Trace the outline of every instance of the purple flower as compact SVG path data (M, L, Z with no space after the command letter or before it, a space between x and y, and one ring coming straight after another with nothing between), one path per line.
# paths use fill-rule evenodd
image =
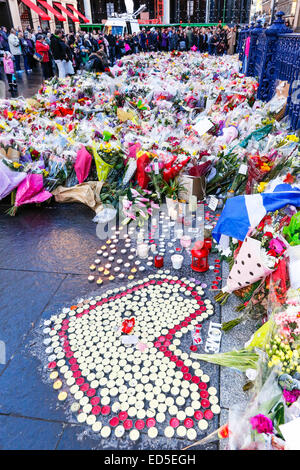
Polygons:
M300 395L300 390L296 389L291 391L284 389L283 391L283 395L286 402L287 403L293 403L297 400Z
M273 423L271 419L262 414L259 414L255 416L250 418L250 422L252 426L252 428L258 432L259 433L272 434L273 432Z

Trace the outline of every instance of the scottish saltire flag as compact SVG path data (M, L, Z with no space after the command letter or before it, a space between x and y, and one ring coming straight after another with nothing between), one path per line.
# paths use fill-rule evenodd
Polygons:
M289 204L300 208L300 189L294 188L288 184L280 184L275 187L274 192L249 195L237 196L227 200L221 215L217 224L213 230L212 235L216 242L221 243L224 235L243 241L247 234L249 229L257 226L262 219L268 212L272 212Z

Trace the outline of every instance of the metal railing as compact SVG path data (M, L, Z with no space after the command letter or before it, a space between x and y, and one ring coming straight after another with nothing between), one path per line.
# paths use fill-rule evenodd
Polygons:
M256 77L259 84L257 97L264 101L269 101L274 95L277 80L285 80L290 84L289 95L287 100L286 113L290 117L292 129L300 129L300 34L296 34L286 27L283 20L284 12L278 12L275 20L270 27L264 29L259 20L256 26L252 23L250 27L242 29L239 36L237 51L243 64L242 70L249 76ZM248 49L248 55L245 54L245 49Z

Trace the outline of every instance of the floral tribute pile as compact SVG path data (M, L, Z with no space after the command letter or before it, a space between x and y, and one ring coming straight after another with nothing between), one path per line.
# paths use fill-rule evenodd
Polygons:
M189 192L183 197L183 175L206 180L206 195L218 195L221 204L227 193L242 194L249 191L255 182L260 192L266 183L283 169L290 168L288 179L293 180L294 169L292 163L298 140L274 119L276 107L254 100L258 84L255 80L240 73L236 57L210 57L205 54L191 52L174 54L159 53L127 57L112 68L113 76L86 73L62 80L53 79L43 85L35 96L29 99L0 100L0 200L11 193L12 207L9 214L14 215L20 205L47 202L52 196L59 202L81 201L99 213L103 203L117 204L119 197L127 194L131 186L144 197L147 190L150 202L159 203L166 197L176 200L189 198ZM249 171L247 175L241 166L248 164Z
M157 53L126 57L112 68L111 75L86 73L59 81L55 78L44 84L32 99L2 100L0 104L0 200L11 194L11 216L23 204L48 202L52 196L59 202L81 201L96 212L95 222L108 220L107 204L112 214L121 209L125 225L135 220L141 228L161 202L167 202L168 214L173 221L184 219L184 204L192 204L194 198L206 203L210 211L205 214L205 220L211 227L203 236L214 239L212 253L217 253L218 263L215 267L218 275L221 261L229 262L230 272L221 289L219 275L213 287L216 301L224 304L234 293L240 300L237 317L221 326L226 333L249 318L257 320L257 331L241 350L214 354L190 354L191 358L181 359L176 327L181 321L187 329L194 320L194 298L188 297L187 313L167 303L160 304L156 317L164 321L161 304L171 319L152 335L143 331L137 320L122 326L139 332L152 344L148 352L136 350L141 368L130 364L135 354L117 343L123 330L107 331L98 343L97 329L88 333L90 320L97 327L97 308L106 316L104 302L117 303L124 293L130 302L136 293L113 292L80 306L75 306L49 321L46 340L49 355L57 356L49 365L55 386L59 390L63 385L59 374L63 374L75 400L71 407L81 421L89 424L104 437L109 437L112 426L120 437L127 427L133 440L138 439L140 430L146 425L150 437L156 437L156 422L169 423L165 430L166 437L178 436L196 439L195 420L202 431L210 414L219 412L214 388L208 388L198 361L206 361L234 368L246 374L250 397L247 409L229 412L229 423L205 439L228 438L228 449L299 449L299 438L300 404L300 205L299 136L289 131L289 123L281 111L285 104L277 94L268 104L256 100L257 81L240 73L240 65L236 57L211 57L191 51L187 53ZM178 278L162 282L156 296L168 294L170 303L178 288ZM141 298L133 301L147 303L147 292L157 289L148 277L144 282ZM151 388L146 377L151 364L157 395ZM178 396L177 389L182 381L192 382L183 395ZM182 425L177 415L177 406L186 406ZM104 358L111 351L127 356L116 359ZM107 390L101 396L101 407L96 394L97 386ZM125 386L120 367L134 385ZM123 402L120 398L123 391L135 388ZM101 414L111 420L103 425L96 418ZM162 396L171 388L176 398ZM108 316L98 327L106 331ZM105 350L114 335L114 349ZM64 401L69 394L65 390L58 395ZM214 223L210 224L216 211L220 213Z

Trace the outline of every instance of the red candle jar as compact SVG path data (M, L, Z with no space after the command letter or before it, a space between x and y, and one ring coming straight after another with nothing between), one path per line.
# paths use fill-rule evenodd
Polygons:
M164 263L164 259L163 256L159 255L156 255L154 259L154 264L156 268L160 268L163 267Z
M195 250L195 249L191 250L192 260L191 268L195 271L200 272L204 272L208 270L209 269L208 260L208 251L206 247L205 246L201 249L199 249Z

